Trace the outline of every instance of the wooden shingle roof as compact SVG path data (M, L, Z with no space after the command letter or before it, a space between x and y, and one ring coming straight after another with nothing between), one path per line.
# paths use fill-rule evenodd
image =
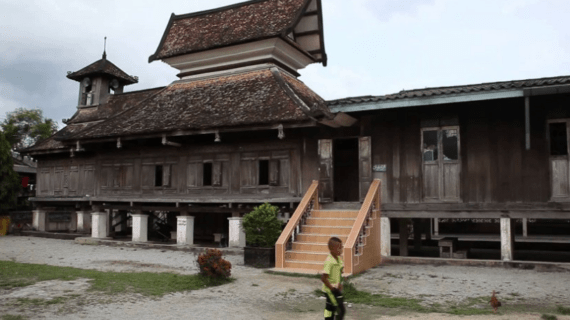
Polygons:
M274 68L268 68L248 72L192 81L179 81L165 88L137 105L133 105L127 110L100 123L65 138L67 140L95 139L135 135L166 133L176 131L194 131L216 129L305 122L332 117L323 99L295 78Z
M149 62L201 51L253 41L276 37L280 37L303 51L302 45L298 45L290 36L310 5L317 8L312 14L320 17L320 0L255 0L245 2L212 10L182 15L172 15L161 41L155 53L149 57ZM321 47L317 53L311 53L316 61L322 61L326 66L326 56L322 39L322 24L319 31L321 36ZM317 1L319 6L310 3L313 1Z
M127 74L110 61L106 59L106 55L104 53L103 58L85 67L78 71L73 72L67 75L67 78L77 81L82 81L86 77L92 75L99 75L103 74L110 75L117 78L120 81L127 85L131 84L138 83L138 79Z

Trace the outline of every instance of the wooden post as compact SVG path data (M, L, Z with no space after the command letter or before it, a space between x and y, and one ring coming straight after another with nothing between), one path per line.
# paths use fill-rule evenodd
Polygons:
M400 256L408 256L408 237L409 235L407 226L408 222L408 219L404 218L400 218L399 221L399 239L400 245L399 243L400 251Z
M526 218L522 218L523 235L523 237L527 237L528 235L528 219Z
M525 140L526 150L530 150L531 146L530 139L530 97L526 95L525 100Z
M422 219L415 218L411 220L413 221L414 242L414 250L421 250L422 234Z

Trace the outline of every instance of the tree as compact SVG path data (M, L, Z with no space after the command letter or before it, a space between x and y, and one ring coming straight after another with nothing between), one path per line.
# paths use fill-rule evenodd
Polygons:
M9 143L2 132L0 132L0 213L4 212L14 207L17 203L17 197L21 186L18 174L14 171L11 148Z
M57 122L48 118L44 118L42 109L35 109L31 110L23 108L19 108L14 111L7 113L4 121L1 126L7 140L12 148L26 148L31 146L38 142L39 140L47 138L57 132L58 128Z

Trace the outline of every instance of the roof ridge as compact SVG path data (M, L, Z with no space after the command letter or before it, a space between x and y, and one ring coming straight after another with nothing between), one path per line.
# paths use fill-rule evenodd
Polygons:
M545 77L541 78L531 78L527 79L511 80L500 81L490 82L477 83L461 85L444 86L436 87L416 88L418 89L403 90L397 93L392 93L395 94L406 92L411 92L424 90L443 89L459 88L464 87L478 86L499 84L510 83L522 82L531 81L550 80L562 78L570 78L570 75L566 75L564 76Z
M222 7L221 7L194 12L185 14L177 15L173 13L174 19L175 20L185 19L188 18L220 12L236 8L239 8L243 6L259 3L259 2L274 1L272 0L248 0L250 1L246 1L233 4Z

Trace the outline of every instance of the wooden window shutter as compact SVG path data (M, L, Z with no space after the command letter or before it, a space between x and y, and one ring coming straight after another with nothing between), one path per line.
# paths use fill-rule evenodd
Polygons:
M214 161L212 165L212 186L221 186L222 184L222 163L218 161Z
M274 186L278 186L279 184L279 160L270 160L269 163L269 185Z
M195 162L191 162L193 163L188 163L187 168L187 186L190 187L197 187L198 185L198 174L197 172L199 163Z
M171 165L163 165L163 177L162 186L171 186Z

